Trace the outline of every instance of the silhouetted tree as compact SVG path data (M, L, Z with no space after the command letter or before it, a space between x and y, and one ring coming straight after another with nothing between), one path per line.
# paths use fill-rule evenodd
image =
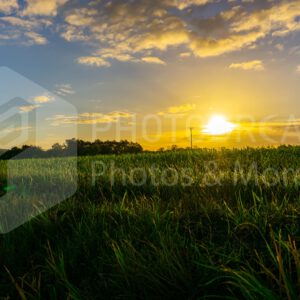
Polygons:
M116 141L106 141L96 140L93 142L74 139L67 139L63 145L56 143L49 150L43 151L40 147L32 146L25 145L20 148L14 147L2 154L0 157L1 160L24 158L33 158L52 157L75 156L75 155L82 156L88 156L104 154L109 154L140 153L144 151L141 145L137 143L130 142L126 140Z

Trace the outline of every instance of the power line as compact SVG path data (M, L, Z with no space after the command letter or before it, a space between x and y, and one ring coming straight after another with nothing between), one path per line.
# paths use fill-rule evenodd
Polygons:
M193 149L193 129L195 128L191 127L190 128L190 148Z

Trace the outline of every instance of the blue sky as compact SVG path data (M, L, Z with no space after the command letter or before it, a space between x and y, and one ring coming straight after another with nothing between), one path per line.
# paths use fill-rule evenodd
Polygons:
M50 120L49 115L39 126L62 126L64 133L38 142L48 148L55 139L62 141L68 134L68 126L77 126L79 138L92 139L96 137L103 139L117 139L116 128L119 121L133 125L137 141L150 148L167 147L174 143L185 145L188 141L188 119L194 117L200 137L201 129L213 114L221 114L234 122L243 123L252 116L252 128L249 124L242 127L254 132L258 122L271 133L273 142L260 136L253 141L245 137L242 141L232 136L202 138L208 146L224 145L228 146L241 145L280 144L286 123L295 115L293 122L298 126L300 66L300 1L244 0L157 0L113 1L29 0L3 0L0 4L0 65L5 66L24 76L45 89L44 95L31 95L32 99L52 93L72 105L78 114L78 119L74 118L74 112L63 111L63 116L54 110L55 125ZM146 128L149 135L161 135L157 142L149 142L142 131ZM296 126L289 135L288 142L298 144ZM93 129L97 124L107 129L98 136L94 134ZM169 120L167 114L178 120L175 130ZM32 110L41 110L44 104L34 104L29 105ZM169 140L172 130L178 132L178 140ZM155 116L160 116L162 129L158 131ZM131 133L125 132L120 138L134 138ZM145 118L150 115L154 117L145 125ZM282 126L274 132L275 126L279 121ZM56 101L52 99L51 105L58 108ZM15 82L8 82L12 89Z

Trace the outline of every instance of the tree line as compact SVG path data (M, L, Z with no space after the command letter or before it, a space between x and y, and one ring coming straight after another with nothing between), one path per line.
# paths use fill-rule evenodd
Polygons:
M44 150L40 147L36 146L23 145L22 147L14 147L8 150L2 150L2 154L0 153L0 160L31 158L41 158L58 157L75 156L73 155L82 156L87 156L111 154L122 154L131 153L131 154L144 152L141 145L137 143L126 141L128 140L114 141L102 141L97 139L93 142L80 140L74 138L66 140L64 144L54 143L51 148L52 149Z

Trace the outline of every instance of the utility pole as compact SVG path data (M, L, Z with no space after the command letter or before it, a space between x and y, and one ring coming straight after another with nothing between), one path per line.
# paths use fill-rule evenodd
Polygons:
M193 129L195 128L191 127L190 128L190 148L193 149Z

